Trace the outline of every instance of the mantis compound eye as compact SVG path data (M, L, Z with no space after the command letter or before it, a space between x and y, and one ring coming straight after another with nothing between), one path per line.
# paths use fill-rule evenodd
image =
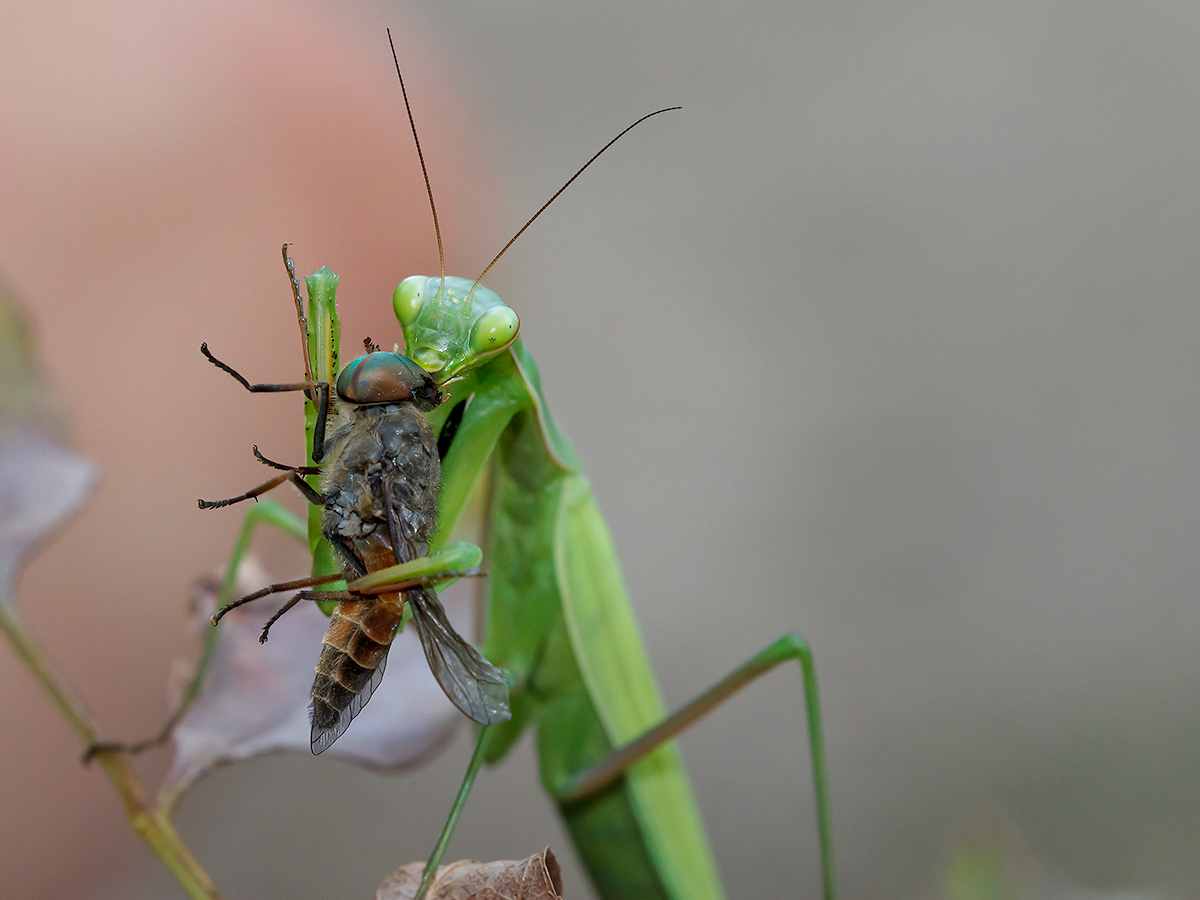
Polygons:
M499 306L491 309L481 315L472 325L470 333L470 348L475 355L481 358L495 354L507 348L516 338L520 325L517 313L507 306Z
M410 328L416 321L425 300L421 285L430 279L419 276L408 277L398 285L393 294L393 306L396 317L404 329Z
M427 372L409 358L398 353L376 351L359 357L346 366L339 375L336 386L337 396L348 402L361 405L415 401L429 409L441 402L441 393Z

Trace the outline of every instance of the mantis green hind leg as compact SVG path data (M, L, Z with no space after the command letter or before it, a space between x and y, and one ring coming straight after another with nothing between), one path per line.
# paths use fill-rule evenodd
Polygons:
M486 758L488 741L492 726L483 726L480 730L475 749L455 799L433 851L429 855L422 873L422 879L413 900L424 900L431 886L447 847L463 811L479 771Z
M221 609L232 602L239 569L249 549L255 532L260 525L269 525L303 543L307 541L307 525L275 500L260 500L249 510L244 518L222 577L213 611ZM100 751L115 751L136 754L165 743L178 723L200 694L210 664L216 649L219 632L215 629L205 629L201 650L194 670L177 705L158 732L148 738L133 743L103 742L89 747L84 757L86 761Z
M555 791L557 799L564 804L592 797L622 776L631 766L655 749L682 732L749 683L784 662L795 660L800 665L804 690L817 817L825 900L836 900L830 800L825 748L814 659L807 641L799 635L787 634L777 640L643 734L596 762L565 777Z
M824 900L836 900L831 809L824 737L814 659L809 643L800 635L788 634L781 637L643 734L600 760L561 779L553 792L559 803L570 804L597 795L626 773L631 766L682 732L752 681L783 663L794 660L800 665L808 726L812 773L816 806ZM486 754L488 728L483 728L445 825L426 864L421 885L415 900L423 900L440 863Z

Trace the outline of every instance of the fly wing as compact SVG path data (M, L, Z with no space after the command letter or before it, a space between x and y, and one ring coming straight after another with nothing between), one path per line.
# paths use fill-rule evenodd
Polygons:
M380 425L380 438L385 450L380 478L389 532L396 562L403 563L426 554L428 537L436 523L436 495L440 466L435 439L426 419L413 408L391 416L386 427ZM418 586L404 593L431 671L453 704L468 717L484 725L510 720L508 681L504 672L492 664L455 631L434 591Z
M509 720L511 716L509 704L509 686L504 672L484 658L477 649L459 635L447 619L444 609L434 592L421 586L406 592L421 643L433 674L449 698L459 710L478 723L488 725Z
M383 647L383 653L369 679L358 694L354 695L348 704L336 712L336 718L331 722L327 721L328 714L335 711L326 702L320 701L314 696L310 714L311 721L310 742L311 752L317 756L332 745L347 729L352 721L365 706L375 690L382 681L386 664L388 647ZM319 712L318 701L321 707Z
M434 435L425 417L413 407L387 416L379 425L379 439L383 454L379 475L380 495L375 499L382 500L387 522L387 530L396 563L408 562L428 553L428 537L436 529L437 513L437 493L440 474L440 467Z

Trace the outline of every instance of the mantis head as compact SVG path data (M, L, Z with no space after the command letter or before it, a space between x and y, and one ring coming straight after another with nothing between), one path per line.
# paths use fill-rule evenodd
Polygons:
M439 385L465 373L508 348L516 338L520 325L518 315L492 291L467 279L453 277L411 276L400 283L393 294L393 306L404 333L408 356L430 373Z

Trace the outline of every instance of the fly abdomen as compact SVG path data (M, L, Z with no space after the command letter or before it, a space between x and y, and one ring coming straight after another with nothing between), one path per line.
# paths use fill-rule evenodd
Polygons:
M312 689L311 749L314 754L319 754L337 740L364 706L383 676L387 653L403 613L399 598L354 598L342 601L335 610L325 636Z

